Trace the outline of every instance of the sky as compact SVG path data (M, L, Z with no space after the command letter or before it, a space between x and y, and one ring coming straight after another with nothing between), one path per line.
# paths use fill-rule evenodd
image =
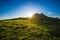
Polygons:
M22 17L27 17L32 15L36 13L43 13L48 16L51 17L59 17L60 19L60 0L0 0L0 19L8 19Z

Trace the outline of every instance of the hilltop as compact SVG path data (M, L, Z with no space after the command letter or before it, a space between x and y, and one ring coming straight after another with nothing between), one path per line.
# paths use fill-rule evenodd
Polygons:
M49 28L55 29L59 29L60 31L60 19L56 17L56 18L46 16L46 15L42 13L38 14L40 13L35 13L34 16L33 14L31 18L27 17L22 17L10 19L6 19L6 21L11 20L30 20L30 21L32 24L43 25ZM0 21L4 21L5 20L0 20ZM53 27L53 25L54 25L54 26Z
M6 20L8 19L4 20L0 20L0 36L1 40L60 40L60 19L56 18L49 17L43 14L44 13L40 14L37 13L33 15L32 18L27 17L25 18L20 17L18 18L10 19Z

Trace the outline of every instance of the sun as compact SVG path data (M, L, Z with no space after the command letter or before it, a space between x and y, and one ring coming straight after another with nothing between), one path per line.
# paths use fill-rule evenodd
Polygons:
M28 17L31 18L32 16L32 14L28 14Z

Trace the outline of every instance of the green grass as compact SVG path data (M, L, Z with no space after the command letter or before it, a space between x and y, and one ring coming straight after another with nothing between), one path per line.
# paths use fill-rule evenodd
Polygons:
M53 31L53 30L43 25L39 25L31 23L28 23L31 21L27 20L3 20L5 21L1 21L0 24L0 37L1 39L0 40L60 40L60 38L56 38L55 36L51 36L51 33L50 35L49 31Z

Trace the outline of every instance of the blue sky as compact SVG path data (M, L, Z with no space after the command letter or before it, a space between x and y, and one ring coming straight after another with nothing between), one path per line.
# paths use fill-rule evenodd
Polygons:
M56 17L60 17L60 0L0 0L0 19L9 19L19 17L26 17L34 14L35 13L43 13L48 16Z

